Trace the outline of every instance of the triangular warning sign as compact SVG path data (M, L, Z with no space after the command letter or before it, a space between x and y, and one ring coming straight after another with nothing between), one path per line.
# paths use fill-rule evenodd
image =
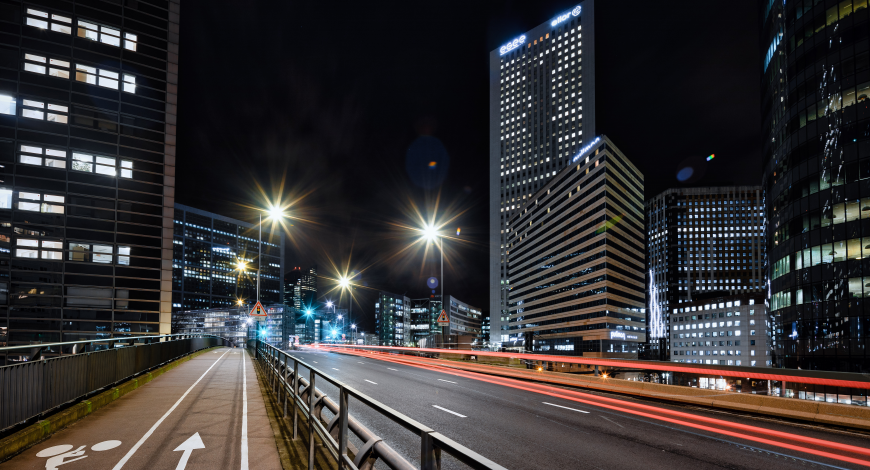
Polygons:
M450 322L448 315L447 315L445 310L442 310L436 321L439 323L449 324Z
M252 316L267 316L267 315L262 305L258 300L250 312L251 317Z

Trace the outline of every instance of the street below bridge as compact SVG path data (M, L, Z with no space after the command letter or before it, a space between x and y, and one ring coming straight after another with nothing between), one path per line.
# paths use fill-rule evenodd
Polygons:
M865 468L870 465L870 434L690 406L666 404L611 394L562 388L460 371L403 363L403 356L362 354L358 356L308 348L290 352L294 357L439 432L509 469L624 469L727 468L736 469ZM349 413L411 462L419 458L419 439L357 401L351 400ZM338 394L336 388L321 380L317 385L334 399ZM443 468L464 468L446 456ZM308 371L300 366L300 376L307 377Z
M121 399L115 401L0 465L0 470L24 469L67 470L224 469L281 469L281 464L252 361L244 349L218 348L193 358Z

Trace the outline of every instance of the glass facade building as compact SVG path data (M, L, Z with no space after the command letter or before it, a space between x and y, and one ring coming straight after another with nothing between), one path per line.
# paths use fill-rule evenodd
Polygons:
M258 262L258 229L255 225L176 203L174 216L172 295L173 312L233 307L238 298L252 305L256 300L256 274ZM283 300L282 283L283 275L284 241L283 233L271 233L272 224L264 223L262 234L262 260L260 276L260 300L262 304L280 304ZM246 272L240 272L237 268L238 261L246 262Z
M125 335L150 335L170 332L171 302L171 221L174 203L179 3L172 0L144 0L120 3L63 1L32 4L16 1L0 2L0 211L0 345L82 340Z
M410 313L411 317L410 336L410 340L413 346L421 346L420 340L428 337L433 334L441 334L441 329L436 320L442 308L441 296L432 294L429 298L412 299Z
M393 294L381 291L375 305L375 310L376 332L379 338L380 344L384 346L405 346L410 340L411 314L411 299L403 295Z
M710 295L728 295L764 292L764 253L762 192L759 186L726 187L677 188L667 190L645 202L647 222L647 304L650 359L668 360L671 335L670 328L670 314L682 304Z
M447 297L449 308L448 314L450 319L450 324L449 335L467 335L474 336L477 342L482 333L482 313L480 308L472 306L452 296Z
M569 160L595 135L595 67L594 0L585 0L580 4L525 33L517 36L490 53L489 61L490 75L490 298L491 341L495 343L508 340L508 253L509 221L529 198L569 164Z
M509 341L511 346L522 344L526 350L556 354L637 359L639 346L646 342L644 262L646 250L643 203L643 174L604 136L600 136L569 160L570 164L530 198L510 220L508 252L510 266Z
M780 367L860 372L870 372L868 341L870 330L870 280L870 100L870 12L866 0L825 1L817 0L775 1L761 1L759 16L763 20L759 69L762 73L763 177L767 223L769 302L775 365Z

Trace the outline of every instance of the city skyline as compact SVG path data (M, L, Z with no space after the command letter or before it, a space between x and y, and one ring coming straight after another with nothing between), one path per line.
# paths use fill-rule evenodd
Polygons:
M203 53L189 57L182 80L211 84L213 74L222 75L221 84L197 88L182 96L180 122L179 146L186 155L208 155L208 175L227 184L179 187L180 203L251 222L251 206L264 203L264 196L277 192L286 169L285 193L311 193L299 206L310 223L295 221L288 234L286 264L292 266L318 265L319 282L336 276L330 262L343 269L365 269L360 279L374 290L361 290L353 311L365 312L373 332L374 299L379 289L415 297L427 294L426 278L439 275L437 258L423 263L422 254L405 257L399 265L393 257L414 236L392 230L395 223L414 224L408 202L432 211L438 190L421 187L407 170L407 151L420 136L435 136L446 149L449 167L441 188L441 213L449 205L466 212L443 231L453 233L460 227L462 243L446 243L445 292L489 311L489 157L488 66L487 54L526 32L572 9L581 2L555 2L536 4L471 5L456 3L411 6L408 11L395 11L383 5L354 6L338 17L313 4L291 12L278 5L263 16L256 5L237 19L239 33L230 38L212 24L221 9L204 10L197 4L184 4L198 20L182 30L183 42ZM680 183L675 176L685 159L716 154L705 175L691 185L758 184L761 172L752 161L760 154L758 61L755 57L758 25L755 5L717 4L698 14L708 23L734 26L715 30L680 20L681 6L598 2L595 16L602 23L597 48L612 48L616 54L595 69L608 80L598 79L597 129L614 139L648 178L646 197ZM365 60L333 54L338 46L359 40L392 45L367 51ZM330 17L331 33L314 42L307 39L318 34L304 18ZM199 178L204 168L195 160L178 167L178 178ZM254 72L268 55L287 57L266 73ZM240 65L232 77L225 77L221 64L231 57ZM211 91L223 93L230 102L219 107L208 98ZM447 21L463 34L439 34L439 27ZM242 101L232 90L255 85ZM662 72L632 78L637 68ZM648 39L640 42L621 32L630 31ZM282 18L299 18L287 29ZM266 109L254 103L267 101L276 104ZM711 83L698 83L699 75Z

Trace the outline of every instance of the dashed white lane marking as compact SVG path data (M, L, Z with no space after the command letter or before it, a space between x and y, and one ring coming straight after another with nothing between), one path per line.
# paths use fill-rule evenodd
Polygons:
M466 416L461 414L445 408L441 407L437 405L433 405L433 407L460 417L464 418L468 417Z
M546 402L541 402L544 404L551 406L570 410L582 413L589 414L590 412L582 410L567 407L559 405Z
M388 368L389 370L398 371L397 369L392 368Z
M456 384L458 383L453 381L442 379L437 379L440 381L448 382L451 383Z
M205 376L230 350L228 349L220 357L216 359L212 365L197 379L173 405L143 436L113 468L113 470L120 470L142 445L162 423L178 406L190 392Z
M377 383L369 380L367 379L363 379L367 382L377 385Z
M331 368L334 370L339 371L339 369L335 368Z
M624 426L620 425L620 424L605 417L601 416L604 419L622 428L624 428Z

